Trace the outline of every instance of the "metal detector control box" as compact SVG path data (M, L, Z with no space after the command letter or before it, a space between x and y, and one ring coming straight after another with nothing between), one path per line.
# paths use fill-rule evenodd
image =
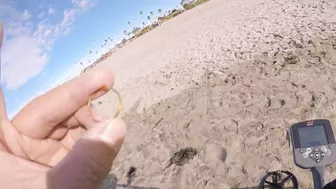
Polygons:
M333 164L336 160L336 147L335 140L333 132L330 121L322 119L306 121L294 124L290 129L291 136L293 149L294 161L297 166L304 169L311 169L313 174L314 184L315 188L322 188L325 182L324 175L324 170L326 166Z
M309 121L302 122L295 124L291 127L291 131L294 157L295 164L300 167L306 169L322 165L326 166L330 165L336 161L336 147L335 140L330 122L327 120L315 120Z

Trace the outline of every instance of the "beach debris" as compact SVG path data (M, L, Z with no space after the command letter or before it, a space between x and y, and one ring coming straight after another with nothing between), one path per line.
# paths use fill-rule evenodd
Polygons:
M244 175L247 175L247 172L245 167L243 165L241 170Z
M208 184L209 180L205 180L207 181L204 181L204 186L206 186Z
M291 141L290 134L288 130L286 130L286 139L288 143L289 148L291 148Z
M268 97L266 97L267 101L267 107L270 107L271 106L271 102L272 102L270 98Z
M292 86L296 88L299 87L293 82L291 82Z
M284 106L286 103L286 101L282 99L280 101L281 106Z
M152 129L158 126L164 119L165 118L162 118L160 119L156 122L152 128Z
M176 166L182 166L188 163L189 163L189 161L195 157L198 153L197 149L196 149L192 147L188 147L183 149L182 149L177 152L175 152L171 158L170 157L169 164L166 166L165 170L167 169L174 164Z
M184 126L184 128L188 128L190 126L191 122L189 120Z
M101 105L103 103L100 101L98 101L98 105Z
M291 45L292 43L294 47L299 48L304 48L304 47L301 43L297 42L296 41L292 39L288 44Z
M274 52L273 57L277 56L280 51L280 47L279 49L278 47L276 52Z
M285 65L286 64L297 64L299 62L299 58L295 55L292 54L288 54L288 56L284 58Z
M263 123L259 122L255 122L251 124L251 128L254 128L254 130L259 131L263 130L265 127L265 125Z
M136 169L135 167L131 166L127 174L127 185L131 185L131 184L135 177Z
M316 101L316 98L314 92L310 92L312 96L311 101L314 102Z
M277 38L283 39L284 37L282 35L278 34L273 34L274 37Z
M136 168L132 166L131 166L127 174L127 177L131 177L135 174L136 170Z

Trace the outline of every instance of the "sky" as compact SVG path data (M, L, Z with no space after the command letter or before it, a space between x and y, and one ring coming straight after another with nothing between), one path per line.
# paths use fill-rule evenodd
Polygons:
M155 13L154 20L158 13L159 8L163 10L162 14L167 10L175 9L180 4L181 0L63 0L0 0L0 20L2 20L4 28L4 37L3 46L1 50L1 85L4 92L9 117L13 117L19 110L35 97L44 93L62 82L67 78L72 78L79 74L83 67L77 62L83 62L84 67L89 65L88 60L99 57L95 54L96 50L100 53L107 50L105 48L100 48L106 38L110 37L114 40L110 43L111 47L114 42L118 42L123 38L125 29L130 31L135 26L141 26L151 11ZM88 53L93 50L93 54ZM140 15L141 10L144 14ZM130 20L131 24L127 24Z

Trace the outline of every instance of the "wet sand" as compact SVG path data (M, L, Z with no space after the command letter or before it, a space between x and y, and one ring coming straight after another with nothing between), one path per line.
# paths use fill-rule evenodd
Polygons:
M331 0L293 0L258 0L254 1L242 0L212 0L165 23L163 25L128 44L98 66L113 70L116 75L116 89L121 92L124 102L123 119L127 122L129 129L125 143L113 167L109 181L104 184L104 188L113 188L113 180L117 179L118 188L126 188L127 182L134 188L162 188L166 189L203 188L244 188L257 186L262 176L268 171L289 170L296 175L302 188L311 188L311 172L295 167L286 132L293 122L316 118L331 119L335 129L336 119L336 41L336 2ZM199 154L188 163L179 167L172 166L165 170L173 153L190 146L196 148ZM102 103L97 106L99 110L112 115L114 111L112 93L99 99ZM335 169L327 168L327 174L330 179L336 178ZM126 175L131 166L136 168L135 174L129 180Z

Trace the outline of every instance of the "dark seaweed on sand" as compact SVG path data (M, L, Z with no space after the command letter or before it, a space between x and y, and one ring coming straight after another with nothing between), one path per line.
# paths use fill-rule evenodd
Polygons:
M198 152L197 149L196 149L192 147L188 147L180 150L179 151L174 153L172 157L170 158L169 163L166 167L165 169L169 168L171 165L175 164L175 166L182 166L187 163L196 156Z

